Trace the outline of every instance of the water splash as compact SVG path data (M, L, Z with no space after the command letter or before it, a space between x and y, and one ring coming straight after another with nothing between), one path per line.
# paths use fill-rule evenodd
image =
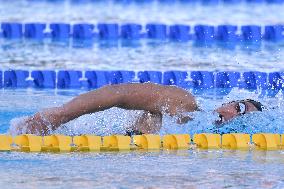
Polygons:
M185 124L177 124L177 117L172 117L166 114L163 114L162 127L158 134L187 133L193 134L203 132L223 133L236 132L254 133L259 132L284 133L284 128L282 125L284 118L283 93L279 92L277 96L273 98L265 97L259 97L259 93L255 92L250 92L238 89L233 89L229 95L223 97L214 95L208 96L197 96L196 99L198 104L202 111L194 112L186 114L195 119ZM125 134L126 130L132 127L135 121L144 111L132 111L115 108L111 108L111 109L101 112L85 115L78 118L63 125L52 133L57 133L69 135L92 134L102 135L121 134ZM249 98L257 100L264 104L267 109L262 112L255 112L238 117L231 121L218 127L213 124L218 117L219 116L212 111L224 103L234 100L248 99ZM26 128L25 121L28 117L20 117L11 120L9 132L14 135L19 134L19 125L21 128L20 134L24 132ZM37 100L28 102L30 102L29 106L33 106L33 103L40 102ZM63 103L66 99L63 102L60 97L57 104ZM27 107L24 102L21 107Z
M53 133L58 133L70 135L91 134L101 135L102 136L114 134L125 134L127 129L131 128L136 119L143 111L127 111L122 109L116 108L111 108L111 109L91 114L84 115L63 125Z
M236 118L230 122L229 122L225 124L221 127L215 127L207 128L203 131L206 132L210 132L222 134L227 133L247 133L251 134L264 132L267 133L282 133L284 132L284 128L281 124L284 120L283 116L279 116L279 110L267 110L263 112L255 112L244 115Z
M10 122L10 126L8 132L10 135L14 136L26 133L27 131L28 124L27 126L26 122L29 116L21 116L23 117L18 117L11 120Z

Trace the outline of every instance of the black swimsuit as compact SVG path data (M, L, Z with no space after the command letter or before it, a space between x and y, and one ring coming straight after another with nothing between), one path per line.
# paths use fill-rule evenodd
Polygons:
M127 136L138 135L142 135L143 133L142 132L138 130L129 129L127 130L126 131L125 135Z

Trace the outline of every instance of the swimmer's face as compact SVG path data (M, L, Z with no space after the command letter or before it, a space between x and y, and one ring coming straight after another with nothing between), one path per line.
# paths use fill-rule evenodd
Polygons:
M223 105L215 110L219 115L219 119L215 121L215 124L219 125L229 121L236 117L250 112L257 111L259 110L250 102L242 101L235 101L237 102L233 102L227 103Z

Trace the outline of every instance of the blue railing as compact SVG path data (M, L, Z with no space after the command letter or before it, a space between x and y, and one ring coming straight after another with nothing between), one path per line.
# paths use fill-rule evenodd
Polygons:
M279 91L284 89L284 72L274 72L270 73L260 72L234 72L230 71L220 72L198 71L184 72L186 71L167 71L163 72L157 71L140 71L136 72L132 71L101 71L97 70L89 71L65 70L54 71L52 70L37 70L33 71L21 70L8 70L0 72L1 84L1 88L26 88L30 87L34 88L67 89L79 89L83 88L88 89L93 89L101 87L105 85L127 83L142 83L149 82L166 85L175 85L184 88L201 89L231 89L235 87L251 90L268 90L270 95L271 96L276 95Z
M256 25L247 25L243 26L231 25L220 25L216 26L208 25L197 25L193 26L183 25L168 25L157 23L150 23L143 26L139 24L131 23L118 25L120 24L101 23L96 25L88 23L81 23L72 25L65 23L53 23L49 24L41 23L28 23L24 24L20 23L1 23L1 29L0 36L7 39L17 39L26 38L38 41L42 41L46 38L51 38L54 40L68 40L71 38L75 40L91 41L96 40L116 40L120 39L133 40L146 39L165 40L169 40L181 42L193 41L209 43L216 41L235 43L240 42L250 42L257 43L263 40L278 42L284 40L284 25L268 25L263 27Z

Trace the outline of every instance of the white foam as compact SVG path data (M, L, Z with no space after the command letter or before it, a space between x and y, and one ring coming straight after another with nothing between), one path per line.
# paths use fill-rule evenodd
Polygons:
M102 135L121 134L125 134L126 130L132 126L138 116L140 115L141 111L133 111L125 110L117 108L111 108L111 109L91 114L84 115L67 123L63 125L54 132L58 133L70 135L91 134Z
M8 131L8 135L9 134L13 136L19 135L21 134L25 134L27 131L27 126L28 126L26 122L28 118L28 116L22 116L24 117L19 117L15 118L10 121L10 126Z

